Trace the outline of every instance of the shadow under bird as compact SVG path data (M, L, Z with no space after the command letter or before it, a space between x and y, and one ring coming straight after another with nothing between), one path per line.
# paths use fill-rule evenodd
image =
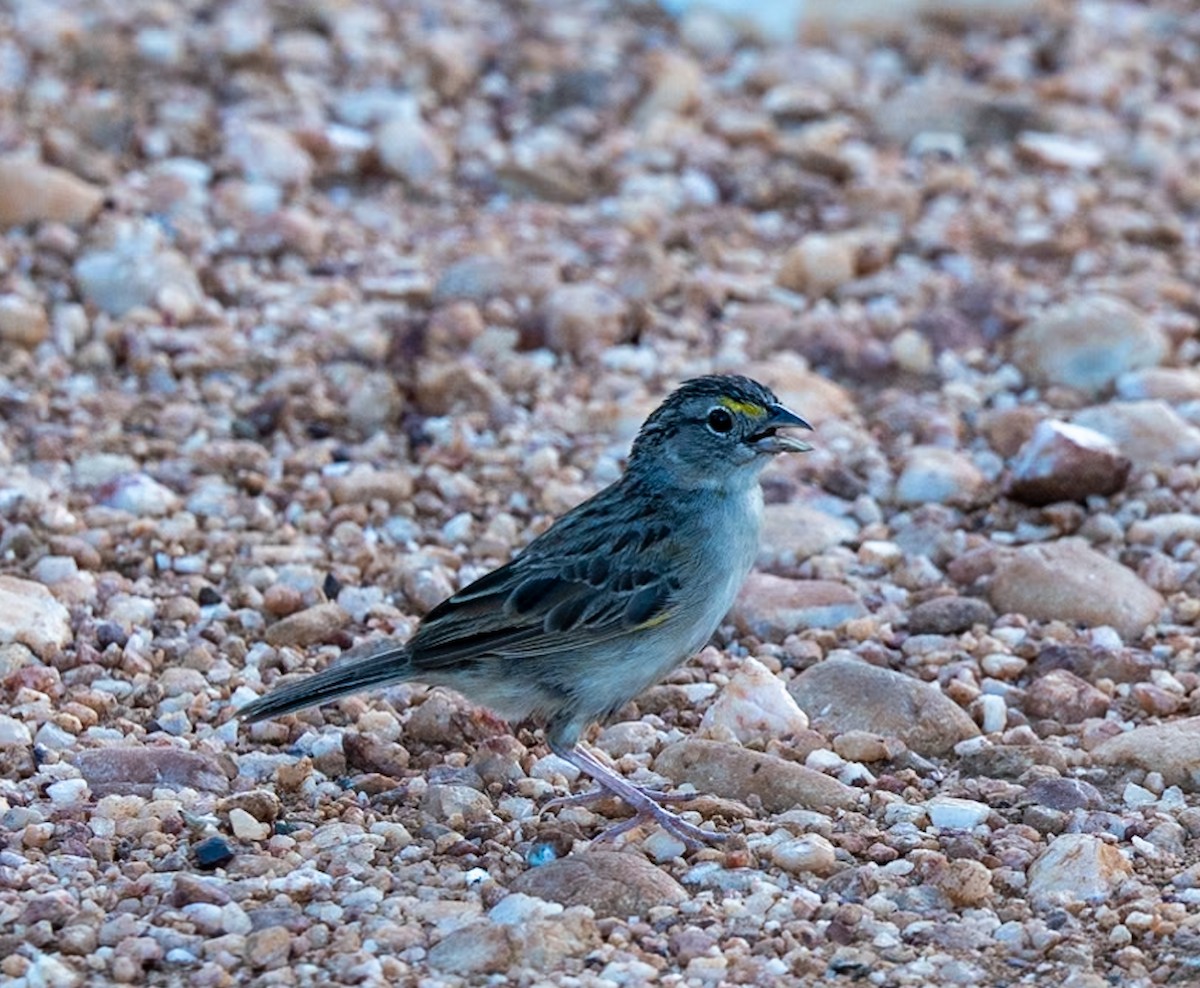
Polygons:
M486 574L429 611L409 640L369 642L323 671L274 690L239 710L248 722L274 717L369 688L410 681L451 688L511 721L533 718L543 723L549 749L594 779L601 788L554 803L586 803L609 793L625 801L636 813L601 836L605 840L643 823L655 823L693 847L725 836L693 825L664 805L694 797L640 788L601 762L579 742L589 724L609 717L704 646L730 608L757 555L763 502L758 475L777 453L808 451L810 445L780 430L812 428L763 385L743 376L698 377L681 385L647 418L634 441L623 477L568 512L506 564Z

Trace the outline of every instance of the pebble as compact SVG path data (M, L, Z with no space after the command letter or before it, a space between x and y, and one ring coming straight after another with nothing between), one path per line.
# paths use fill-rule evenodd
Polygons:
M212 836L201 841L193 846L192 853L198 867L207 870L224 866L234 858L235 852L231 845L223 838L218 836Z
M978 598L951 595L924 601L912 608L908 615L909 631L914 634L951 635L968 631L977 625L990 627L995 620L996 614L987 602Z
M599 917L644 916L654 908L687 900L688 894L673 878L640 855L606 851L591 850L559 859L522 873L511 884L511 890L567 906L587 906Z
M1200 717L1189 717L1160 724L1140 726L1104 741L1093 749L1092 755L1096 762L1107 765L1133 765L1148 771L1158 771L1166 784L1179 786L1186 792L1200 792Z
M350 617L337 603L321 603L282 618L266 629L266 641L274 647L306 648L312 645L330 641L349 623Z
M1121 882L1134 873L1131 865L1119 849L1092 834L1062 834L1052 840L1050 844L1028 868L1028 897L1036 908L1048 908L1077 902L1100 903L1109 898Z
M245 955L246 962L254 967L265 970L274 970L285 966L290 956L294 939L293 935L285 926L275 925L252 931L246 936Z
M1068 811L1081 808L1094 809L1102 807L1105 803L1104 798L1097 788L1084 780L1067 778L1036 779L1028 788L1026 792L1027 797L1038 804L1057 810Z
M771 850L771 860L775 865L792 874L811 873L822 876L830 874L835 868L837 863L835 846L826 838L817 834L810 834L774 845Z
M1052 308L1019 329L1013 338L1013 359L1019 368L1038 383L1065 385L1095 395L1108 387L1123 373L1161 363L1168 351L1167 340L1161 330L1143 314L1124 300L1104 295L1086 295Z
M145 747L137 745L117 745L79 751L71 759L97 798L112 793L136 793L147 797L158 788L188 788L219 794L227 793L229 780L218 763L210 756L173 747Z
M74 274L86 301L112 316L121 316L138 306L155 306L181 322L191 319L206 296L189 261L182 253L166 245L157 226L147 223L120 226L116 232L110 246L82 253L74 266Z
M421 810L440 822L452 823L457 817L467 825L490 819L493 815L491 802L485 794L468 785L429 785L421 799Z
M413 477L405 470L378 470L369 466L359 466L344 474L333 478L329 482L330 492L336 504L367 504L378 500L394 506L406 503L411 499L413 492Z
M795 734L808 729L808 719L788 692L783 681L756 659L749 657L741 661L737 674L721 692L714 703L706 710L700 724L700 733L720 738L728 732L741 743L762 742Z
M781 813L798 807L826 811L836 808L851 808L859 798L853 789L821 773L791 761L728 744L696 738L692 738L667 746L654 761L654 770L678 784L691 783L698 791L744 802L752 798L757 799L768 813Z
M797 580L764 573L752 572L741 589L731 612L731 618L741 633L753 635L763 641L781 641L790 634L806 628L837 627L847 621L867 614L866 608L854 592L844 584L827 580Z
M1033 164L1067 170L1091 171L1100 167L1106 160L1104 149L1096 143L1059 134L1026 130L1017 137L1016 146L1018 153Z
M826 234L820 233L809 233L788 250L781 260L776 282L782 287L800 294L815 296L829 295L856 276L860 234L854 233Z
M1076 675L1065 669L1056 669L1032 681L1025 692L1023 707L1028 716L1058 721L1064 724L1077 724L1088 718L1101 717L1109 710L1110 700L1107 695Z
M32 223L50 221L74 226L87 222L100 208L105 197L102 189L65 170L22 157L12 156L0 158L0 227L5 229Z
M625 300L608 288L591 283L564 284L552 290L543 300L542 315L547 345L555 352L576 357L598 356L603 350L622 342L630 335L631 328L629 308Z
M1200 457L1200 429L1191 424L1166 402L1159 400L1112 402L1084 409L1072 416L1074 423L1108 436L1136 468L1145 469L1178 463L1191 463Z
M125 511L137 517L161 517L175 512L178 508L180 499L174 491L143 473L132 473L118 478L103 485L97 493L101 504L118 510Z
M235 807L229 811L230 825L234 835L238 840L255 841L267 840L271 833L271 827L265 823L261 823L245 810Z
M956 450L933 446L916 446L909 453L896 483L895 494L898 503L908 505L921 505L929 503L968 505L982 493L986 482L983 475L970 459Z
M418 189L430 186L447 173L452 163L451 152L437 132L424 123L413 108L411 112L398 113L378 127L372 138L381 163L387 172Z
M1012 462L1007 489L1009 496L1026 504L1042 505L1060 501L1083 501L1092 496L1109 496L1122 489L1128 479L1132 463L1106 435L1081 425L1043 419Z
M42 584L12 576L0 575L0 643L16 642L26 646L42 659L50 659L71 642L73 637L69 612Z
M225 135L225 155L243 176L253 182L259 181L282 186L308 186L314 171L314 161L287 128L271 122L259 120L233 119L227 125Z
M850 659L831 659L808 668L790 684L789 690L818 730L833 736L850 731L867 731L886 737L897 738L913 751L923 755L943 755L961 741L979 735L979 729L965 711L934 686L899 673Z
M1069 538L1050 543L1026 546L1000 558L988 590L989 600L1000 614L1020 613L1035 621L1065 620L1091 626L1113 626L1127 642L1136 638L1156 620L1164 605L1162 596L1146 584L1132 571L1092 548L1081 539Z
M768 570L789 570L827 549L853 541L858 531L858 526L849 518L835 516L802 503L786 502L778 504L770 504L765 506L757 567Z
M29 728L24 722L5 714L0 714L0 747L26 747L32 744L33 738Z
M48 317L43 306L13 294L0 295L0 343L31 349L49 338L50 328Z
M991 812L990 807L983 803L973 800L947 796L937 796L926 802L926 811L932 825L945 829L969 830L986 822Z

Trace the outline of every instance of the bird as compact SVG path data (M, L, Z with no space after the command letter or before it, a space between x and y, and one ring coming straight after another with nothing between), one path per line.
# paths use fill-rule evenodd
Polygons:
M693 825L668 807L698 794L656 791L636 785L598 759L580 740L590 724L607 719L706 645L731 607L758 553L763 504L760 473L778 454L809 451L813 446L786 430L813 428L763 384L741 375L704 375L682 383L647 417L633 441L624 472L617 480L561 516L508 562L483 575L430 610L407 641L380 639L354 649L323 671L282 686L241 707L238 715L248 723L272 718L370 688L411 681L449 688L513 723L529 719L543 724L549 749L598 784L594 790L554 801L545 808L617 796L634 814L596 838L607 841L642 824L656 824L692 848L729 836Z

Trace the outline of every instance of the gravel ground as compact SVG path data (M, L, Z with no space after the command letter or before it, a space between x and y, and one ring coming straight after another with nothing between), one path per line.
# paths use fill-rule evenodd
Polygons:
M703 10L672 19L647 4L523 2L27 0L0 7L0 974L10 986L161 985L1019 985L1191 984L1200 978L1200 370L1200 16L1191 0L911 4L893 36L825 21L839 6L813 3L805 44L757 37ZM693 853L661 832L589 848L610 813L538 807L584 785L527 724L509 728L450 693L410 685L240 730L233 711L285 674L313 669L363 637L404 634L443 596L504 560L561 512L615 477L639 421L679 379L716 370L757 375L816 424L816 449L767 473L768 529L759 568L712 645L591 739L631 779L700 790L689 809L734 839Z

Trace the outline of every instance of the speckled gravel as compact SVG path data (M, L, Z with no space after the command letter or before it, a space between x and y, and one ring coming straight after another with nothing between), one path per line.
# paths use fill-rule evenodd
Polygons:
M743 26L697 7L672 17L650 3L346 2L27 0L0 8L0 982L22 988L106 985L773 985L777 984L1163 986L1200 979L1200 141L1200 14L1189 1L811 3L794 42L784 2ZM636 783L698 790L685 812L733 839L695 852L663 832L636 832L615 848L588 845L621 805L540 807L588 784L527 725L506 726L452 694L412 684L244 728L233 712L285 674L307 671L368 636L405 636L442 597L506 559L560 513L617 476L635 428L673 383L712 370L759 376L816 424L815 451L772 467L761 565L711 646L595 733L595 747Z

